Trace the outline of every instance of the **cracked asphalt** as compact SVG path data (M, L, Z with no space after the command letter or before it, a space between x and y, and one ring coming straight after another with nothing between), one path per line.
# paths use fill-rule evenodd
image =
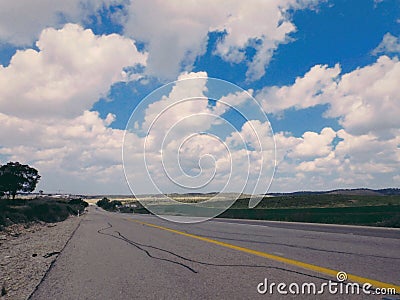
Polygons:
M341 271L395 285L400 285L400 230L365 228L346 226L307 225L235 220L215 220L194 224L181 224L164 221L154 216L108 213L92 205L77 230L33 294L29 299L399 299L400 295L394 296L330 294L326 291L323 295L283 295L275 291L262 295L257 292L257 286L267 278L269 283L313 283L318 286L336 278L325 274L305 269L298 265L283 263L206 241L212 240L293 260ZM145 225L139 221L181 232L177 233ZM205 240L190 237L191 235L203 237Z

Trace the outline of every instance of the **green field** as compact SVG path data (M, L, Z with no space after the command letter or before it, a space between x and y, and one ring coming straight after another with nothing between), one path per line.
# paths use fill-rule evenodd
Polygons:
M381 206L365 206L317 208L291 208L269 209L240 209L231 208L219 216L221 218L229 218L265 220L296 222L323 223L333 224L362 225L374 226L395 227L400 227L400 205L383 205Z
M400 228L400 195L354 195L332 194L312 194L310 195L288 195L269 197L264 197L256 208L250 209L248 207L249 197L238 199L230 209L229 209L217 217L221 218L230 218L300 222L363 225L373 226L396 227ZM158 209L166 214L174 215L174 205L165 205L159 204ZM218 204L218 201L214 203L210 203L210 208L203 207L196 210L196 216L207 215L212 206ZM130 210L138 213L149 213L138 201L134 201L136 208ZM188 215L194 211L188 209Z
M256 209L262 209L269 208L267 209L286 208L307 208L311 207L320 208L354 207L390 205L400 205L400 195L353 195L331 194L315 194L313 195L289 195L270 197L264 197L261 202L257 205ZM247 197L236 201L232 208L247 208L249 200Z

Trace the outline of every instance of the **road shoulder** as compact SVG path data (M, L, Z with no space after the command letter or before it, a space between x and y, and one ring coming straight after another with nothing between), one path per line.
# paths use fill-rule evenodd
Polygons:
M52 264L55 260L79 225L81 218L73 216L62 222L56 223L36 223L27 228L22 225L15 225L11 232L0 232L0 271L1 275L0 288L5 295L0 296L0 300L13 299L27 299L39 284Z

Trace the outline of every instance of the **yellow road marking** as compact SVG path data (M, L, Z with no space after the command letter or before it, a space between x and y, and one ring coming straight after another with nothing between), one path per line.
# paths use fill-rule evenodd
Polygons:
M336 278L336 274L341 270L335 270L291 259L272 254L243 247L200 236L157 225L149 223L136 220L128 219L134 222L151 227L156 228L174 233L206 242L214 244L231 249L251 254L284 263L313 271L324 274L332 276ZM361 284L368 283L377 288L384 289L392 288L396 288L396 293L400 293L400 286L371 279L347 273L347 279L350 281L361 283Z

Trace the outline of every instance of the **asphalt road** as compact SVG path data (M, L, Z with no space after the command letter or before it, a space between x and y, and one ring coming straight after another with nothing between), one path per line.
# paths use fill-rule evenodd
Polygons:
M359 295L340 294L340 286L335 275L338 270L346 272L350 281L371 282L376 286L384 287L388 285L400 286L400 230L340 226L235 220L216 220L195 224L179 224L165 221L153 216L110 213L91 206L88 214L82 217L81 224L30 299L314 299L400 299L399 295L385 296L373 294L365 295L361 289ZM314 283L318 292L323 284L328 285L330 279L333 283L332 288L337 293L329 293L328 286L323 287L325 293L317 295L292 295L298 285L301 294L302 283ZM282 289L287 295L277 292L278 283L287 284ZM269 288L264 295L257 291L265 290L266 284L260 284L266 280ZM272 295L270 284L275 283ZM380 291L368 289L372 294Z

